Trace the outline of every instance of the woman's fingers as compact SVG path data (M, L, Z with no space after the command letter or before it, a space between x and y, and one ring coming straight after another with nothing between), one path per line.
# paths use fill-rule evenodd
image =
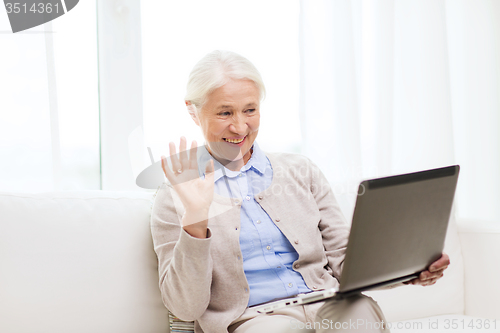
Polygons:
M176 152L175 144L172 142L170 142L169 145L170 154L170 158L172 163L172 167L175 173L179 173L179 171L182 171L182 166L180 163L177 155Z
M425 271L420 273L419 278L422 281L426 281L433 278L437 277L443 274L442 271L435 272L431 272L427 270Z
M214 177L214 163L212 159L211 159L206 163L205 168L205 180L209 182L207 183L213 183Z
M182 136L180 139L179 153L180 163L183 171L189 169L189 165L190 163L188 159L188 155L186 149L187 144L186 139L186 138Z
M446 253L442 253L442 255L440 258L430 265L429 270L429 271L433 272L447 268L450 263L450 259L448 255Z
M167 161L162 159L162 167L164 170L165 174L171 183L178 183L181 178L185 181L191 180L198 177L197 148L196 140L192 142L189 154L186 148L186 137L181 137L179 149L179 154L176 154L176 148L173 142L169 142L170 157L172 168L170 169ZM214 164L212 160L206 164L206 173L212 173L212 182L213 180ZM192 171L196 171L196 177L194 174ZM188 174L183 171L190 171ZM182 173L183 177L177 178L179 177ZM178 180L175 182L172 180L174 179Z
M428 270L431 272L436 274L443 271L449 267L447 266L441 266L443 267L439 267L438 269Z
M193 140L191 146L189 155L190 168L197 170L198 170L197 157L197 145L196 141Z
M206 173L213 173L214 171L214 163L213 159L211 159L206 163L205 172Z
M426 280L423 284L423 286L428 286L433 285L437 282L440 277L437 277L432 279Z
M162 154L161 159L161 165L165 175L170 182L171 183L172 183L174 179L174 175L170 169L167 162L166 158Z

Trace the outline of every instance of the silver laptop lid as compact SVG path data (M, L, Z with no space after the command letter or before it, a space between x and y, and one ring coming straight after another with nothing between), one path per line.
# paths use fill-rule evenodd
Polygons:
M339 289L340 293L361 289L365 290L377 285L425 270L430 264L441 256L452 206L459 170L459 165L448 167L365 181L360 184Z

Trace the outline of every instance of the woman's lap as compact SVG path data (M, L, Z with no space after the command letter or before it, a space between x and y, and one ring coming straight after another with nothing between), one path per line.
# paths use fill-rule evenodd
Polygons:
M287 333L291 332L304 333L315 333L316 330L300 329L298 324L305 324L293 317L284 315L268 315L266 316L259 316L246 321L235 329L228 332L235 333L267 333L265 332L274 333Z
M340 300L332 299L325 302L318 310L314 321L308 320L305 309L301 306L291 307L284 309L280 312L268 315L262 314L252 314L251 311L246 311L242 317L242 320L229 327L229 333L281 333L287 332L310 333L345 332L389 332L389 330L384 328L385 318L377 303L369 297L364 295L359 295Z

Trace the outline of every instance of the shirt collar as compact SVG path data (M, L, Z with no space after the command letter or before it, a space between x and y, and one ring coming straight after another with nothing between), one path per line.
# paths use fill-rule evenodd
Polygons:
M253 152L251 158L243 168L245 171L251 168L255 169L260 175L264 174L265 170L269 163L267 158L256 142L254 142L253 147Z
M242 167L240 171L233 171L226 168L219 162L213 158L206 148L206 146L200 147L198 150L198 167L199 175L205 176L205 165L210 159L214 159L214 183L218 181L218 180L225 175L230 178L233 178L237 176L242 172L247 171L252 168L256 171L261 175L263 175L268 164L267 158L256 142L252 145L253 152L249 161Z

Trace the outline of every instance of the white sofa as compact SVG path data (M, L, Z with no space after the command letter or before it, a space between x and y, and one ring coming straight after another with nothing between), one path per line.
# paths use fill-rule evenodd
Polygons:
M162 302L158 286L157 262L152 246L149 222L154 193L144 192L77 191L40 194L35 195L0 193L0 333L165 333L169 331L168 314ZM469 328L471 332L500 332L500 315L500 267L498 259L500 252L500 224L475 223L458 228L452 223L448 235L446 249L451 258L451 265L442 279L432 287L409 286L370 293L379 303L393 325L392 332L447 332L462 331L454 326ZM479 324L486 326L485 318L489 319L489 329L478 329ZM475 329L468 327L472 319L481 318L474 322Z

